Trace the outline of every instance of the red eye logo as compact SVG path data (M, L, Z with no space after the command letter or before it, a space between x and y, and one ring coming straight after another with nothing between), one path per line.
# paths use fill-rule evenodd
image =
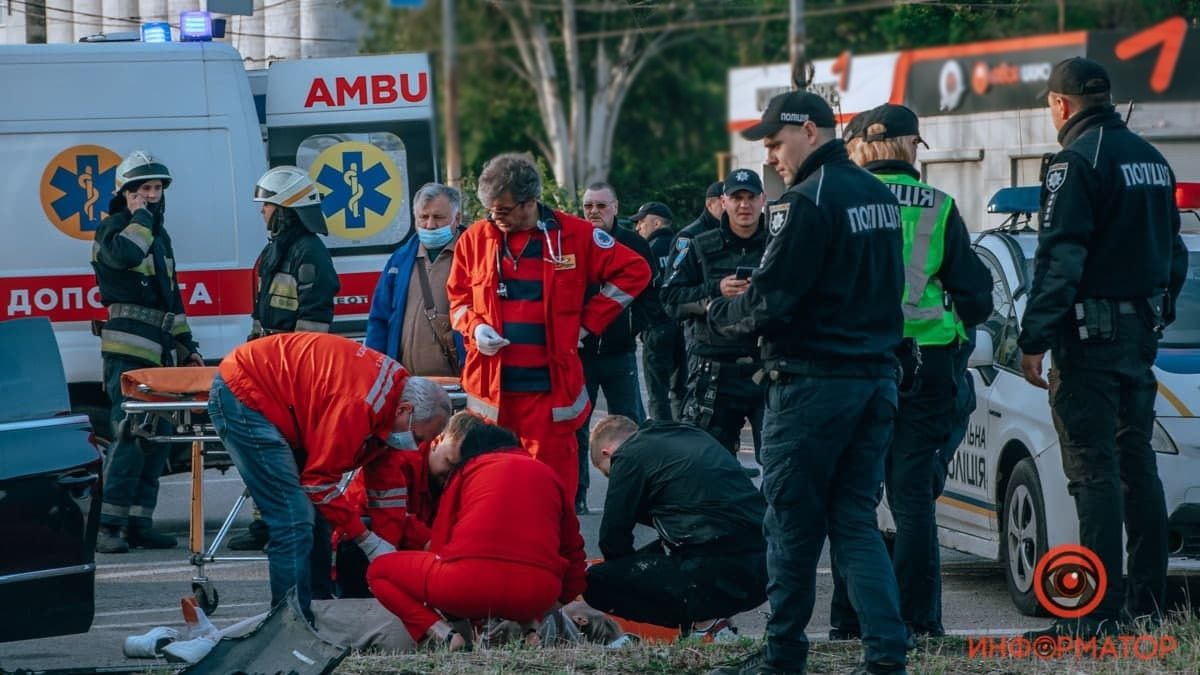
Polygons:
M1076 545L1061 545L1050 550L1039 560L1034 574L1035 592L1040 604L1050 613L1058 618L1071 619L1087 615L1097 607L1103 599L1107 586L1106 570L1098 557L1092 550Z

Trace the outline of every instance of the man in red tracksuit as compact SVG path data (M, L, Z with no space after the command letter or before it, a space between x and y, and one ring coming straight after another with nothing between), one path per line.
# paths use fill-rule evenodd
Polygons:
M466 637L457 635L438 612L469 620L499 617L525 623L539 619L559 603L566 604L584 591L586 584L584 546L574 509L574 492L566 490L553 469L529 456L511 433L465 411L455 416L429 461L432 474L450 473L438 505L429 551L400 551L381 556L368 568L368 582L377 599L401 619L415 640L429 638L455 649L465 647Z
M463 335L468 349L461 382L468 396L468 409L516 433L527 452L554 468L571 493L578 483L576 431L585 420L590 405L577 348L585 335L599 335L648 285L652 274L643 258L585 220L549 208L540 203L541 181L536 167L529 155L503 154L487 162L479 178L478 197L488 210L488 218L471 225L458 242L447 286L453 327ZM600 291L584 303L588 285L600 286Z
M444 388L427 379L412 377L393 359L337 335L307 332L272 335L241 345L223 360L210 392L208 410L216 430L268 525L270 538L268 557L273 606L295 586L300 606L311 620L310 554L313 546L314 504L329 522L353 538L370 560L395 547L364 526L359 513L340 490L343 474L362 466L367 493L391 490L405 481L386 460L395 451L415 451L421 441L430 440L444 428L452 407Z

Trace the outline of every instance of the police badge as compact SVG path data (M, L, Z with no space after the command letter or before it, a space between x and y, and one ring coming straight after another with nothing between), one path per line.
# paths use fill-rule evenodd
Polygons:
M777 236L782 230L786 223L790 209L790 203L783 203L773 204L768 207L768 228L771 236Z
M1068 163L1063 162L1051 165L1046 173L1045 180L1045 187L1052 193L1056 192L1062 185L1065 181L1069 167Z

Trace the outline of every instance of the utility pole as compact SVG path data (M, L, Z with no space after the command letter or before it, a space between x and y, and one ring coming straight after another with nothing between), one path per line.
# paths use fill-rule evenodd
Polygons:
M1065 0L1057 0L1058 22L1057 26L1059 34L1065 32Z
M458 122L458 95L456 65L456 0L442 0L443 56L443 80L445 88L444 122L446 149L446 161L445 180L446 184L455 187L460 187L462 176L459 127Z
M791 66L793 88L805 91L809 83L809 77L806 70L804 6L804 0L791 0L790 5L789 58Z

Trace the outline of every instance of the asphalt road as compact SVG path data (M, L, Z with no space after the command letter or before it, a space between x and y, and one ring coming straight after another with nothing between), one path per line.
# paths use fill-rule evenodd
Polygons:
M121 555L97 554L96 613L92 630L86 634L0 644L0 669L138 666L149 662L124 659L120 650L124 637L161 625L183 627L178 601L189 594L194 569L188 562L185 546L191 482L186 474L164 477L155 524L178 537L182 547L169 551L137 551ZM1021 616L1010 603L999 566L951 551L943 552L945 626L956 634L977 634L1014 631L1043 625L1045 621ZM219 593L220 605L212 618L219 627L267 611L269 598L266 567L264 562L226 562L208 566L207 571ZM243 487L234 469L223 475L211 469L205 475L206 531L210 541ZM599 555L595 546L607 480L593 469L589 499L593 512L580 518L590 555ZM808 630L813 637L822 637L828 632L828 606L831 584L827 556L823 556L819 567L816 609ZM765 607L737 616L733 621L744 634L761 635L765 624ZM742 461L748 465L753 461L751 453L743 453ZM248 522L250 513L243 513L238 523ZM648 539L652 533L646 529L641 538Z

